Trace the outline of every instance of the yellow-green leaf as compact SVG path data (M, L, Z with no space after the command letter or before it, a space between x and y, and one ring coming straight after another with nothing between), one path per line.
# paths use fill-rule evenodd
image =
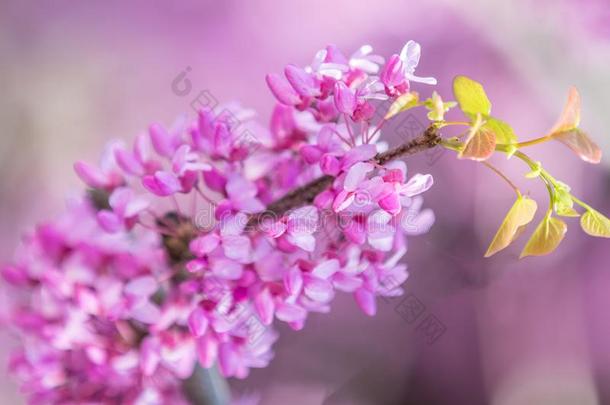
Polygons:
M602 153L598 145L590 139L586 133L577 128L573 128L562 132L556 132L551 135L552 138L559 141L568 147L574 152L583 160L587 162L596 164L601 161Z
M479 113L483 115L489 115L491 111L491 104L481 84L465 76L457 76L453 82L453 88L454 96L463 112L472 117Z
M464 146L458 155L458 158L465 158L477 161L482 161L487 159L494 153L496 144L495 134L485 127L482 123L481 118L481 114L477 114L476 118L464 143Z
M389 108L384 118L386 120L394 116L399 113L415 107L419 105L419 96L417 92L407 92L396 98Z
M570 207L559 207L555 209L555 211L559 216L568 217L578 217L581 215L574 208Z
M496 139L497 143L502 144L514 144L518 142L517 136L515 134L513 129L510 125L503 121L493 117L484 117L485 121L484 127L488 129L495 134Z
M583 230L589 235L599 237L610 238L610 220L602 214L592 209L588 209L586 213L582 215L580 223Z
M516 239L518 235L527 224L531 222L537 209L537 203L528 197L520 196L515 202L505 217L488 248L485 257L489 257L510 245Z
M520 258L528 256L539 256L546 255L554 251L563 239L567 230L567 225L560 219L546 215L540 223L534 232L521 253Z
M576 88L572 86L569 90L568 99L558 120L549 133L564 132L572 129L577 128L580 122L580 117L581 101L580 96Z
M562 143L568 147L574 152L583 160L590 163L600 163L602 153L598 145L589 138L587 134L578 128L580 122L581 100L579 93L574 86L569 89L568 99L558 120L549 132L548 138L554 139Z

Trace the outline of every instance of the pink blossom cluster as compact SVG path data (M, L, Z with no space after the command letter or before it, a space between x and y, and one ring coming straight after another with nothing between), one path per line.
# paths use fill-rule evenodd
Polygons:
M234 103L200 111L194 123L182 118L171 129L155 123L129 147L119 141L109 145L99 165L77 162L74 169L90 189L89 197L72 206L60 220L41 227L23 245L14 265L4 268L4 278L17 289L12 321L23 333L24 349L13 361L13 371L23 379L24 388L38 398L48 398L55 402L119 398L126 403L180 403L179 380L190 377L196 362L205 368L217 365L223 376L245 378L251 368L266 367L272 356L271 347L277 336L272 328L276 320L301 330L311 312L327 313L337 291L350 292L366 315L376 314L376 296L399 296L408 274L400 260L407 249L406 236L427 232L435 217L430 209L422 210L422 194L433 184L431 175L408 175L405 163L397 160L381 166L374 158L388 146L379 140L381 124L376 121L376 100L391 99L409 90L409 82L434 83L434 79L413 76L421 54L419 45L411 40L386 63L366 45L348 58L332 45L318 52L309 67L286 66L283 76L270 74L266 81L278 101L268 127L258 124L253 112ZM284 211L266 210L286 194L324 175L332 176L330 185L311 199Z
M22 336L22 346L12 357L10 369L19 379L31 403L160 403L166 399L178 404L183 403L177 375L187 376L193 366L178 360L184 356L182 343L189 337L176 331L165 331L153 339L144 335L148 325L154 324L158 312L153 299L159 285L157 281L166 278L168 269L158 235L145 229L134 231L133 235L125 233L107 233L99 226L93 207L86 199L70 201L69 210L57 220L42 225L24 239L13 264L4 268L2 274L9 287L11 324Z

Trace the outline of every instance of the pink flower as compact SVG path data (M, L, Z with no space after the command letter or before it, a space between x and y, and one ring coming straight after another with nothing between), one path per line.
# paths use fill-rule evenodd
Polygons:
M10 368L35 403L185 403L181 387L197 365L218 368L225 377L245 378L252 368L266 367L272 359L272 345L278 337L273 324L284 321L295 330L303 329L310 313L328 313L336 296L343 292L352 294L365 314L376 314L376 297L401 295L407 267L397 261L404 255L407 236L425 233L435 220L432 210L422 208L422 194L432 186L432 177L420 173L408 178L405 163L390 162L381 167L377 154L387 149L375 129L373 100L405 92L419 60L419 46L409 41L402 53L391 58L378 76L383 59L365 45L348 57L331 45L319 51L310 66L287 65L282 76L271 74L265 80L278 101L268 129L253 118L253 112L233 103L199 111L194 123L183 119L169 129L155 123L130 146L119 143L110 144L97 167L79 161L74 169L91 190L71 203L64 215L37 228L23 243L13 263L0 272L10 288L9 323L20 333L22 347L15 355ZM276 204L282 197L293 198L293 190L322 176L323 188L284 209Z
M385 85L386 91L390 96L394 96L402 94L409 90L409 82L418 82L432 85L436 85L437 81L431 77L422 78L414 75L415 69L419 63L421 52L421 47L416 41L408 41L402 49L400 55L392 55L384 67L381 73L381 82Z
M149 200L142 196L137 197L132 189L124 187L114 190L109 199L109 204L112 210L100 210L97 215L100 224L106 231L113 232L126 228L132 228L135 224L140 213L148 208L150 204Z
M279 221L269 226L263 228L272 238L282 238L286 243L312 253L315 248L315 239L313 235L318 226L318 209L312 206L306 206L293 211Z

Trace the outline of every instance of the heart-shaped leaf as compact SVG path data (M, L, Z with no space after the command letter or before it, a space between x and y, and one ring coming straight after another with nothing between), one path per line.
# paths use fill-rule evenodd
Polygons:
M517 137L513 129L510 125L503 121L493 117L484 117L485 121L484 127L494 133L496 138L496 142L500 144L514 144L518 142Z
M386 120L396 115L401 112L408 110L419 105L419 96L417 92L407 92L396 98L389 108L384 118Z
M577 128L580 122L580 117L581 101L580 96L576 88L572 86L569 90L568 99L558 120L549 133L564 132L572 129Z
M552 134L551 137L567 146L583 160L587 162L596 164L600 163L602 154L601 150L598 145L591 140L586 133L577 128L574 128L563 132L557 132Z
M463 112L472 118L477 114L489 115L491 111L491 104L481 84L465 76L457 76L453 82L453 88L454 96Z
M588 209L586 213L582 215L580 223L583 230L589 235L599 237L610 238L610 220L602 214L592 209Z
M495 134L483 125L481 123L481 115L477 114L475 122L471 128L462 150L459 152L458 157L479 161L483 161L489 158L495 152L496 141Z
M560 219L546 215L534 232L521 253L520 258L528 256L539 256L546 255L554 251L563 239L567 230L567 225Z
M569 89L568 99L558 120L549 133L548 138L554 139L562 143L568 147L574 152L583 160L590 163L600 163L602 153L599 147L582 131L578 127L580 122L581 100L579 93L574 86Z
M531 222L537 209L537 203L528 197L520 196L515 202L505 217L487 250L484 257L489 257L508 246L515 240L526 225Z

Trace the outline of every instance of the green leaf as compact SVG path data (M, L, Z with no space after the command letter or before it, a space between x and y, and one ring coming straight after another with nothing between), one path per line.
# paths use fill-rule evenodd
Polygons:
M550 131L551 134L555 133L568 131L578 127L580 122L581 102L580 96L576 88L572 86L569 90L568 99L558 120Z
M481 84L465 76L457 76L453 82L453 88L454 96L463 112L472 118L478 113L484 116L490 115L491 109L491 104Z
M567 225L560 219L546 215L540 223L534 232L521 253L520 258L528 256L540 256L549 254L556 249L563 239L567 230Z
M407 92L396 98L396 99L389 108L384 118L386 120L398 114L399 113L415 107L419 105L419 96L417 92Z
M458 154L458 158L462 159L464 158L479 161L483 161L489 158L495 151L496 141L494 133L485 128L481 119L481 114L477 114L474 122L465 141L462 149Z
M495 134L496 139L497 143L502 144L514 144L518 142L517 136L514 132L513 128L507 123L499 119L493 117L487 116L488 117L483 117L486 121L483 127L485 127Z
M585 132L577 128L572 129L561 132L556 132L551 135L551 138L556 140L562 143L568 147L584 161L595 164L600 163L602 155L602 152L598 145L592 140L591 140Z
M508 246L515 240L526 225L531 222L537 209L537 203L533 200L524 196L519 196L505 217L488 248L485 257L489 257Z
M596 164L600 162L602 154L601 150L596 143L592 141L586 133L578 128L580 122L581 100L579 93L575 87L571 87L569 90L568 98L563 110L558 120L550 131L548 137L564 144L580 157L583 161Z
M582 215L580 223L583 230L588 234L592 236L599 237L610 238L610 220L598 211L592 209L588 209L586 213Z

